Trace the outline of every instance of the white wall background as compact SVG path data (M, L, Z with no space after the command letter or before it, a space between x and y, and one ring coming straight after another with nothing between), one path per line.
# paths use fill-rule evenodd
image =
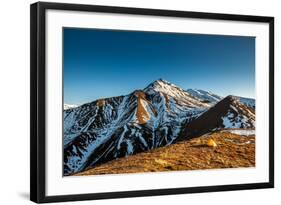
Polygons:
M1 25L0 30L0 98L0 126L1 130L0 139L0 204L31 204L29 197L29 4L35 2L28 0L11 0L1 2L0 13L0 21ZM281 72L279 68L281 63L278 57L280 53L281 19L280 5L278 5L279 0L227 0L174 0L170 1L158 0L118 0L118 2L113 0L86 0L82 1L74 0L60 0L60 2L78 3L151 8L225 13L256 15L266 15L275 17L275 78L276 82L275 103L277 105L275 109L275 124L276 128L275 135L275 142L276 188L272 189L241 191L197 194L193 194L172 196L150 197L121 199L93 201L75 202L70 202L66 204L123 204L190 204L225 204L229 205L236 204L275 204L280 201L281 187L281 165L280 160L281 152L279 148L281 142L280 138L281 134L278 128L281 123L280 114L281 95L277 88L281 88Z

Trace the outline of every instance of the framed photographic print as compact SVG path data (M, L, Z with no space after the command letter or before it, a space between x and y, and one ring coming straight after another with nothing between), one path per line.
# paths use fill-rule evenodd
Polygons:
M264 188L274 188L274 18L270 17L134 8L40 2L31 5L31 184L31 200L38 203L51 202L130 197Z

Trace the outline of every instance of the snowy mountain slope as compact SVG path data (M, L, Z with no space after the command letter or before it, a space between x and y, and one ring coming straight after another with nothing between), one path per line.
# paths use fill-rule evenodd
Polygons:
M209 102L214 104L220 101L223 97L217 95L208 91L206 91L198 89L187 89L187 92L192 96L196 98L197 98L203 102Z
M255 111L241 103L237 97L233 96L228 96L219 102L214 106L192 121L186 125L183 135L184 138L199 136L204 134L215 130L231 128L254 129L255 127Z
M77 172L107 161L158 147L170 144L177 138L183 125L199 115L205 110L211 106L207 103L203 103L199 100L193 97L183 90L176 86L163 80L157 80L149 85L143 90L137 90L128 95L98 100L81 106L74 109L64 110L64 174L67 175Z
M249 108L255 109L255 99L242 97L236 96L233 97L237 98L238 101L246 106L251 107Z

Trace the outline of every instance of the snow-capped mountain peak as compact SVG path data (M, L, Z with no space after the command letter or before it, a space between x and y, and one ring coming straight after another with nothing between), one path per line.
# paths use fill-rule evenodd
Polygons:
M172 87L177 89L182 90L182 89L166 80L165 80L161 78L158 79L149 84L144 90L145 91L149 90L150 89L159 89L163 88L162 89L166 87L166 88L168 87Z
M201 101L201 100L194 97L184 90L178 86L167 81L162 79L159 79L155 81L147 86L144 90L146 93L151 94L156 92L160 93L168 100L171 98L177 102L191 107L208 107L211 105L209 104Z

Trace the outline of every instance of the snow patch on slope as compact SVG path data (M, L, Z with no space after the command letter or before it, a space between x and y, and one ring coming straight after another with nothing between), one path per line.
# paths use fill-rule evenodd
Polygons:
M64 110L66 110L78 107L78 105L70 104L64 104Z
M255 135L255 130L249 129L250 130L246 129L231 129L227 130L223 130L222 132L230 132L230 133L239 135L246 136Z
M252 122L251 121L247 116L238 114L237 116L234 116L234 114L229 112L228 113L225 117L222 117L224 128L245 128L253 126L248 122Z

